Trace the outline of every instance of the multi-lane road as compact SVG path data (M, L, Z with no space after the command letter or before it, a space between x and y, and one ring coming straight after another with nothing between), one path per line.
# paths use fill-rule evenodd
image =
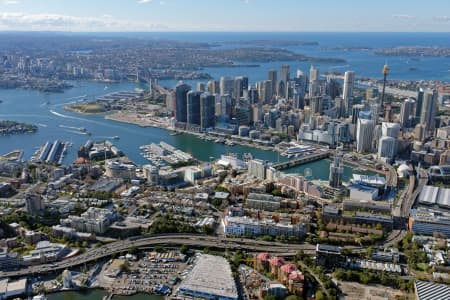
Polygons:
M150 247L160 245L186 245L200 248L205 247L234 250L242 249L251 252L268 252L285 256L290 255L295 255L298 250L302 250L307 254L313 254L316 246L309 244L286 244L275 242L268 242L249 239L231 238L191 234L166 234L162 235L144 236L118 241L96 248L89 249L84 253L75 257L69 258L58 262L27 267L16 271L0 272L0 278L9 277L15 277L42 274L74 267L88 263L120 253L125 252L135 247L140 248Z

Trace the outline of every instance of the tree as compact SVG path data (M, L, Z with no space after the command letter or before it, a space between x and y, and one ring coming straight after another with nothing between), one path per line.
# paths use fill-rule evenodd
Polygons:
M120 266L121 273L122 272L128 272L130 267L130 265L128 261L124 261Z
M315 298L318 300L325 300L325 297L323 293L319 290L319 292L318 290L315 294Z
M179 250L181 252L179 253L186 254L189 250L188 246L184 245L182 245Z
M134 255L138 253L138 248L136 246L132 246L129 251L129 255L130 254Z

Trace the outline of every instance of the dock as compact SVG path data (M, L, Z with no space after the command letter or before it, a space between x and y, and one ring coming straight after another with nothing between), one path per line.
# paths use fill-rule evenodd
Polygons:
M325 151L322 153L316 153L309 155L304 156L287 161L283 162L280 162L272 165L275 169L280 170L288 169L291 168L308 163L320 160L331 157L331 151Z

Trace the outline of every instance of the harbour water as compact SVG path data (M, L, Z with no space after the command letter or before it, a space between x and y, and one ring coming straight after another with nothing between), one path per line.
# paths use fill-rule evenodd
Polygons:
M77 300L81 299L92 300L102 300L104 296L106 296L109 294L106 291L98 289L94 289L88 290L82 292L70 291L56 293L47 295L48 300ZM138 294L131 296L115 296L111 299L116 300L157 300L161 300L164 298L157 295Z
M155 142L164 141L205 161L216 159L222 154L229 152L241 154L251 152L254 157L274 162L286 159L271 151L266 151L237 145L229 148L225 145L199 139L190 135L170 136L167 131L156 128L143 128L133 125L106 120L100 115L82 115L64 110L64 105L72 103L83 97L89 99L111 92L146 88L146 86L133 83L106 84L89 82L74 82L74 87L62 93L52 94L29 90L10 90L0 89L0 119L4 119L35 124L39 126L38 132L34 134L7 136L0 136L0 153L4 153L17 149L24 149L26 158L30 157L36 149L47 141L59 140L72 142L74 146L70 148L63 162L69 163L76 159L76 149L88 139L98 140L111 139L115 136L121 137L113 142L136 163L143 164L147 162L140 154L139 146ZM413 61L407 57L390 57L378 56L367 50L330 50L326 48L340 46L347 47L364 46L373 48L406 45L450 46L450 34L425 34L339 33L335 34L317 33L215 33L154 33L152 37L161 38L210 42L250 40L294 40L317 41L319 46L291 46L283 48L310 56L343 58L348 61L340 66L330 63L315 63L321 72L354 70L358 76L378 77L382 66L387 60L392 69L390 78L403 79L418 79L450 81L450 58L422 57ZM279 69L283 62L261 63L259 67L211 68L203 70L218 79L222 76L233 76L244 75L249 76L250 82L266 79L268 69ZM313 177L319 179L327 179L329 161L325 160L302 166L288 171L303 173L305 168L312 168ZM298 67L307 73L311 62L290 62L292 75ZM169 80L159 82L164 86L172 88L177 81ZM93 135L89 136L84 132L71 128L84 128ZM345 169L344 180L350 176L351 170ZM238 47L238 44L226 44L221 47ZM409 67L415 67L418 72L410 72ZM193 87L196 82L191 80Z

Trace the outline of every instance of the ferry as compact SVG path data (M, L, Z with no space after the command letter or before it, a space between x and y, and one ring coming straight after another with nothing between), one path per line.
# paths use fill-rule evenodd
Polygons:
M115 136L111 138L114 140L118 140L121 138L119 136Z

